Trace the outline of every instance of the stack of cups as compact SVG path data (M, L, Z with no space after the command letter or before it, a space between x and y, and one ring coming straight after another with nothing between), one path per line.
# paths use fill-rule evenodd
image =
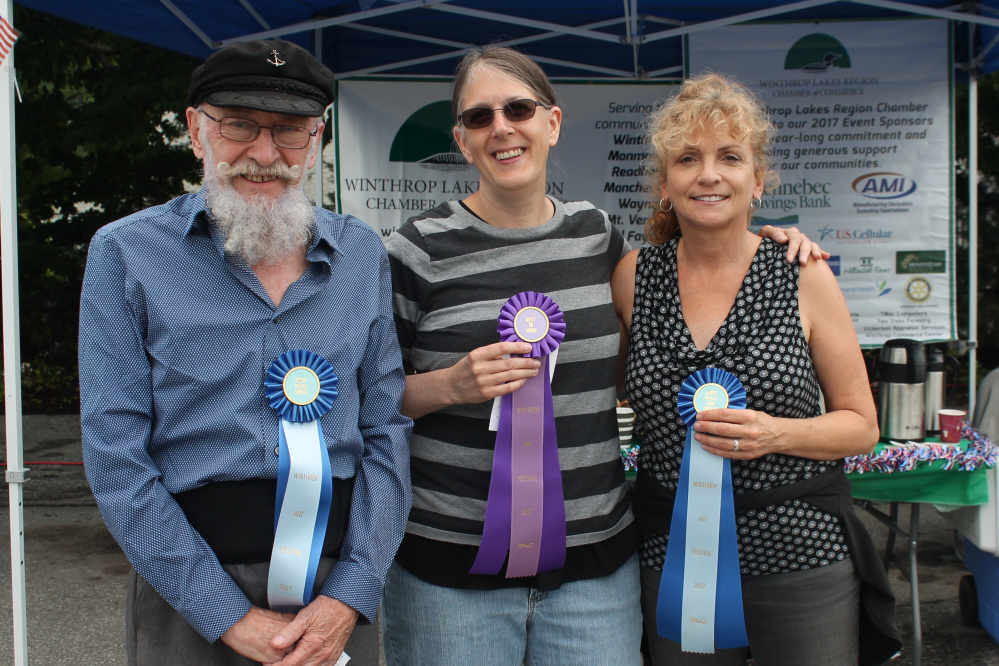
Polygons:
M635 412L629 407L616 407L619 433L620 444L622 448L629 448L631 443L635 417Z

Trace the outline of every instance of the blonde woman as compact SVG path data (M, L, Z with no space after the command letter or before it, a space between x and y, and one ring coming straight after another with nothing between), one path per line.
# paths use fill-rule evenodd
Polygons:
M740 380L747 392L748 408L704 411L696 418L692 445L730 460L746 631L756 664L845 665L886 661L901 647L893 618L894 600L870 539L854 513L841 458L871 451L878 438L875 410L861 353L846 303L828 266L823 262L787 263L783 249L747 229L766 186L777 182L766 153L774 131L760 103L747 88L714 74L685 81L679 92L650 119L650 137L660 208L646 227L652 247L628 253L611 279L618 316L631 341L625 377L629 399L644 429L637 493L644 620L654 664L741 664L746 662L746 649L717 650L714 654L691 654L656 633L656 605L687 428L676 410L679 385L693 372L707 368L725 369ZM828 411L820 412L820 390Z

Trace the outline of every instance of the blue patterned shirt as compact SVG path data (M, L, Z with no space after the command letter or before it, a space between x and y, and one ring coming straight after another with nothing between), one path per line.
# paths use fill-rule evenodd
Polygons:
M126 217L100 229L91 242L81 298L79 359L84 458L88 478L105 521L136 570L206 639L214 642L252 607L171 495L213 482L277 478L279 417L264 398L263 373L277 356L290 349L311 350L331 363L337 375L339 396L321 421L334 478L356 477L352 505L340 558L323 584L320 593L347 603L372 621L387 572L403 534L410 505L408 438L413 423L398 412L405 382L392 311L389 267L383 245L374 231L355 218L318 209L305 274L288 288L277 309L246 263L225 257L222 235L207 217L203 194L198 192Z

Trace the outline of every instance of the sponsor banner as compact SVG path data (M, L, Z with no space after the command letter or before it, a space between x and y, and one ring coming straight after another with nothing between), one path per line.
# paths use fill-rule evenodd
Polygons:
M356 216L387 236L408 218L450 199L464 199L478 189L478 172L464 160L453 140L449 81L405 80L347 80L339 82L336 107L337 162L336 167L339 210ZM659 197L650 193L643 172L646 150L643 137L643 120L668 94L671 86L660 81L649 83L556 83L555 87L563 112L562 137L549 158L547 192L566 200L587 200L606 211L613 223L634 246L641 244L644 224Z
M955 338L952 148L952 103L947 22L932 20L841 22L734 26L689 36L690 72L713 71L730 75L755 90L768 108L777 131L772 157L782 181L775 191L766 195L753 223L798 227L836 257L833 268L850 308L859 339L864 346L880 346L886 339L902 337L928 341Z

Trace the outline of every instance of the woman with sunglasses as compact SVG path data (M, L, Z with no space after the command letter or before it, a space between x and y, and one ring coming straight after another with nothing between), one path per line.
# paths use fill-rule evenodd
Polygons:
M479 190L462 201L451 201L407 221L386 243L392 266L397 327L408 375L402 411L416 421L411 441L414 502L406 534L386 583L382 609L387 663L411 665L453 663L466 665L573 664L640 664L641 619L636 535L620 456L615 411L619 332L608 283L615 265L630 248L602 211L585 202L565 202L546 196L546 161L560 134L562 115L549 79L533 61L510 48L490 47L470 51L458 66L453 83L454 138L463 155L480 172ZM538 372L539 360L519 357L532 349L525 342L497 342L497 316L506 300L523 291L541 292L555 300L564 314L566 330L551 383L566 517L567 546L564 567L518 578L470 573L482 538L496 435L488 426L492 399L517 389Z

